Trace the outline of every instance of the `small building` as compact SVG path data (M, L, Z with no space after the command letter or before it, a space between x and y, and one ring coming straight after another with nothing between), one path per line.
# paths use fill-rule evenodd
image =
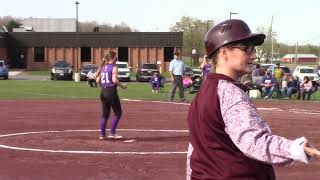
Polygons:
M161 69L167 70L170 62L173 58L174 51L180 51L183 44L183 32L112 32L108 33L104 32L8 32L0 33L0 57L6 59L11 68L25 68L28 70L47 70L58 60L64 59L73 65L74 69L77 70L84 64L89 63L99 64L108 51L112 50L117 52L119 60L128 63L134 70L143 63L156 63L160 65Z
M296 63L294 62L307 63L314 63L318 61L318 57L316 55L312 54L286 54L285 56L281 58L281 61L283 62Z

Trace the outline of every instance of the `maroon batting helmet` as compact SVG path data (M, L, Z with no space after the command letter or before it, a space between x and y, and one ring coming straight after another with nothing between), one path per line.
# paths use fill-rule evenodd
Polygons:
M207 33L205 37L205 47L208 57L208 58L212 58L212 55L221 47L227 44L238 41L246 41L251 42L256 46L263 44L265 38L265 34L263 34L251 33L251 31L249 27L244 21L236 19L231 19L220 23L211 28Z

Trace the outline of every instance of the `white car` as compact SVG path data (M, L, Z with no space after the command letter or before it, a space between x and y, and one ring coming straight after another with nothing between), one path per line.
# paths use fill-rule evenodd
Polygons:
M294 71L293 73L293 77L299 81L300 82L304 80L302 79L306 76L308 76L311 81L319 82L319 76L313 67L305 66L297 66Z
M131 72L130 70L131 68L129 67L127 62L122 62L118 61L117 63L116 61L116 64L118 68L118 76L117 76L120 82L121 81L130 81Z

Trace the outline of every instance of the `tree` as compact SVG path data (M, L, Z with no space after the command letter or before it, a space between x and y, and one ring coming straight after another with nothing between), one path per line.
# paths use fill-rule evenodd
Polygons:
M182 19L174 25L169 28L169 31L174 32L183 32L183 44L182 51L185 57L186 56L192 57L191 53L192 49L196 49L197 51L197 55L201 57L205 54L204 46L204 42L203 42L205 35L207 31L207 21L198 19L197 18L189 17L184 16L184 17L180 18ZM198 65L197 60L198 60L197 58L195 64L193 65Z
M277 34L276 32L272 32L271 33L270 28L267 28L260 26L256 30L260 33L267 34L267 36L264 43L260 46L257 47L257 59L259 64L261 60L264 59L266 63L269 63L272 54L273 53L273 58L279 56L279 45L277 42ZM273 51L272 53L272 49L272 45L273 47ZM278 52L276 53L274 53L274 52Z
M18 28L21 26L19 25L23 25L21 23L16 21L17 20L11 20L11 22L10 20L6 26L8 31L11 32L13 31L13 28Z
M80 32L93 32L93 31L97 26L99 30L99 32L129 32L138 31L136 30L132 30L126 23L122 22L121 24L117 24L113 26L109 24L106 24L104 23L100 25L95 21L89 21L85 22L80 22L79 24Z
M10 33L11 31L12 33L13 28L17 28L21 25L20 21L21 23L21 19L20 18L16 18L11 16L2 16L4 17L0 17L0 28L2 29L4 25Z

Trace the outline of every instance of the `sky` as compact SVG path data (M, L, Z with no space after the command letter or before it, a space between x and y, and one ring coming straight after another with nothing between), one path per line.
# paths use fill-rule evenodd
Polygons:
M214 25L230 18L230 11L238 14L232 14L232 18L244 20L255 33L258 27L270 27L271 23L274 31L277 35L278 42L292 45L298 42L300 44L307 44L320 45L320 12L319 14L320 1L314 0L78 0L78 19L80 22L91 21L96 21L101 24L105 23L113 25L124 22L130 27L143 32L156 31L161 32L165 32L169 31L169 27L173 26L176 22L180 21L183 16L188 16L204 20L214 20ZM0 0L1 7L0 16L10 16L24 18L32 17L37 18L76 18L76 0Z

